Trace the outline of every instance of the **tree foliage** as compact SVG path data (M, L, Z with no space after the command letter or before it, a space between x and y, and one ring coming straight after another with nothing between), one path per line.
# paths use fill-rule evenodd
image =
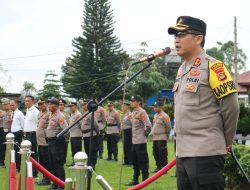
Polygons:
M44 85L42 90L39 90L38 95L40 97L49 98L54 97L59 98L61 97L61 93L60 88L61 86L59 78L58 80L58 75L56 74L54 70L48 70L46 74L45 73Z
M138 94L142 96L145 105L146 100L150 97L150 96L158 94L162 88L166 88L166 87L168 80L166 79L155 65L156 63L157 65L157 60L155 60L155 64L152 65L130 83L126 86L126 88L128 92L127 94L132 95ZM137 54L133 55L132 59L137 59L146 56L146 51L147 45L146 41L141 43L141 48ZM140 69L145 66L142 64L137 64L139 65L132 66L131 70L129 72L128 76L130 76Z
M96 97L103 97L119 85L121 77L122 66L127 60L127 56L121 47L121 44L118 38L113 34L114 30L113 12L109 0L86 0L84 10L82 27L83 31L82 36L77 37L73 41L74 53L66 59L65 63L62 67L63 76L61 78L65 92L76 98L89 97L87 98Z
M220 42L217 43L221 46L219 48L215 47L206 50L207 54L211 56L224 62L229 70L233 75L234 71L234 42L230 41L227 42L223 44ZM246 63L247 57L245 53L244 53L242 49L238 48L237 55L237 64L238 72L244 71L246 68Z

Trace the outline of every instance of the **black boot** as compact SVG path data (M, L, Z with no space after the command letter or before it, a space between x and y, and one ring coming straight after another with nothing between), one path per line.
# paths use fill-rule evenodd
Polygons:
M133 180L125 184L125 185L130 186L134 186L138 184L139 183L137 178L137 180L133 179Z

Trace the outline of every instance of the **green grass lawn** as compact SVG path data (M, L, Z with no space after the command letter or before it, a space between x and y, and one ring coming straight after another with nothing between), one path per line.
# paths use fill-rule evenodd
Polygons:
M133 167L122 166L122 142L119 143L119 162L114 162L106 161L105 159L107 156L106 141L104 144L104 159L98 159L96 167L96 173L101 175L104 177L114 190L126 190L129 188L124 184L132 179L133 171ZM170 176L175 173L175 168L172 168L169 172L156 181L152 183L144 189L147 190L176 190L176 178ZM155 169L155 164L152 152L152 142L148 142L148 145L147 145L150 163L150 167L149 169L150 175L154 175L152 171ZM1 185L0 189L3 190L6 182L6 169L2 168L0 170L0 177ZM169 161L173 159L174 155L173 147L173 143L169 142L168 145L168 151L169 155L168 157ZM99 190L103 189L99 186L95 180L95 174L93 174L92 182L91 187L92 190ZM73 171L68 169L65 165L66 177L73 177ZM72 163L71 153L69 144L69 150L67 158L67 163ZM41 187L36 185L35 188L37 190L46 190L48 186ZM40 173L39 175L39 180L42 178ZM121 184L119 183L121 178Z

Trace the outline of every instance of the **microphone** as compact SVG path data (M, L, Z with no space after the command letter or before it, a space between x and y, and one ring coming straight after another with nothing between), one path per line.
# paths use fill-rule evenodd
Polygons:
M147 56L139 59L139 60L131 64L134 65L145 62L146 61L150 62L151 61L158 57L164 56L170 53L171 51L172 50L168 47L164 48L161 50Z

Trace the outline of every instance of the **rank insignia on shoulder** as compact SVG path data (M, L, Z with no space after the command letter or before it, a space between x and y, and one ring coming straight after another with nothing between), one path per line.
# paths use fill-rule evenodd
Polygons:
M197 67L201 65L201 59L200 58L196 58L195 62L193 63L193 67Z
M220 99L232 93L238 92L237 91L237 90L234 82L229 72L223 62L217 60L215 61L209 61L209 79L210 87L212 88L213 92L217 99Z

